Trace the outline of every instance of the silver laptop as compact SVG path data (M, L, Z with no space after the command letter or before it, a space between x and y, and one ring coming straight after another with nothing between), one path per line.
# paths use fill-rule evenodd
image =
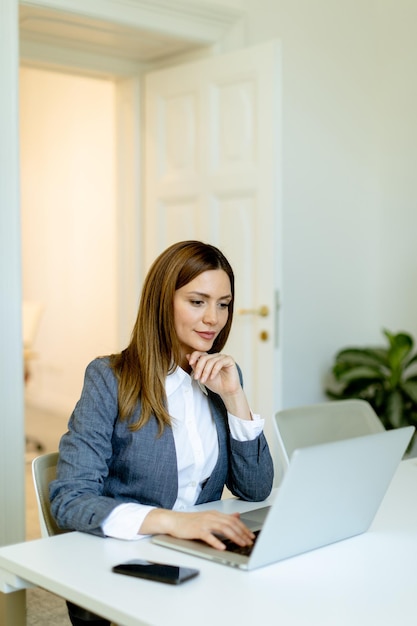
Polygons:
M403 428L299 449L294 451L288 468L272 505L242 513L241 518L253 531L260 530L250 555L245 555L229 550L219 551L199 541L178 539L167 535L156 535L152 539L155 543L245 570L252 570L366 532L370 526L414 432L414 427Z

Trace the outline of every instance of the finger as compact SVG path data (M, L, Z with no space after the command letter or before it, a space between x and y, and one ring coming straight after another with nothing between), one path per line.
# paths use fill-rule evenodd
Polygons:
M245 526L241 526L237 527L233 527L231 530L231 535L227 538L229 538L236 543L243 546L252 544L255 536L253 532Z
M187 358L190 365L195 365L201 356L207 353L203 353L199 351L195 351L191 353L186 355L186 359Z
M227 538L241 546L251 545L253 543L254 535L241 521L238 513L234 514L226 514L215 511L208 511L203 513L175 513L174 517L170 516L176 523L175 528L171 528L171 533L175 536L190 538L199 539L216 549L220 550L224 550L225 546L221 539Z
M210 356L206 353L196 351L187 356L188 361L193 370L194 378L197 378L203 367L205 362L204 358Z
M223 367L223 358L219 357L208 359L203 362L199 360L197 367L197 373L198 377L203 383L209 380L215 379Z
M226 548L225 544L215 535L213 533L207 532L201 538L203 541L212 547L218 550L225 550Z
M218 354L219 355L207 355L208 358L203 359L199 359L195 370L201 382L205 382L209 380L214 380L220 373L225 372L234 365L234 361L230 356Z
M190 362L193 369L193 375L196 380L201 380L204 375L207 378L210 374L213 366L216 361L220 355L209 355L205 353L200 353L199 356L195 355Z
M238 513L237 515L228 515L226 520L222 520L221 527L215 532L220 532L221 535L242 546L251 545L255 536L251 530L240 521Z
M243 537L239 532L235 531L230 528L223 527L223 530L215 533L213 532L205 532L201 534L201 539L214 548L220 550L226 549L226 545L222 541L222 539L227 539L233 542L242 547L253 544L253 539L251 536L247 536Z

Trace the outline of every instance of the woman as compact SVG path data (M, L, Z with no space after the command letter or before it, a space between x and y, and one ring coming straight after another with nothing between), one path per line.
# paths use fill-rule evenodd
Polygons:
M196 241L186 241L172 245L156 259L145 280L137 318L128 347L119 354L93 360L87 368L82 394L69 421L69 430L61 440L57 479L51 484L50 493L52 511L60 527L125 539L136 539L148 534L165 533L178 537L199 539L220 550L226 548L219 536L227 537L243 547L252 543L253 535L237 516L214 511L184 512L186 506L220 499L225 484L235 496L256 502L265 499L272 488L273 466L263 429L263 420L252 414L242 387L240 371L231 357L221 352L229 335L233 317L234 275L228 261L216 247Z

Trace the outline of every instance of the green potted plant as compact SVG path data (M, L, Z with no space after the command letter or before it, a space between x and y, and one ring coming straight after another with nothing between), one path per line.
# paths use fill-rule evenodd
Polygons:
M327 396L332 399L342 399L357 398L367 400L378 415L386 429L391 429L409 425L417 426L417 353L413 353L414 341L410 334L403 332L394 334L384 329L383 333L388 345L384 347L347 347L339 351L335 357L335 361L330 374L331 379L325 391Z

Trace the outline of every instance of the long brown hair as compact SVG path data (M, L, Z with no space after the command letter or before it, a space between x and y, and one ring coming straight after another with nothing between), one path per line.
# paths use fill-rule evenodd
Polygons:
M118 379L118 395L119 415L122 420L131 417L139 400L141 404L140 418L129 427L136 431L148 422L153 414L157 419L160 433L171 421L167 408L165 381L167 374L174 369L181 359L180 345L174 328L174 309L173 305L175 291L184 286L205 271L220 269L224 270L230 279L232 299L229 308L228 320L225 326L216 338L210 352L218 352L222 350L230 333L233 315L234 283L234 274L229 262L220 250L214 246L197 241L184 241L172 245L155 260L148 273L144 283L137 316L128 347L119 354L112 355L110 359L111 365Z

